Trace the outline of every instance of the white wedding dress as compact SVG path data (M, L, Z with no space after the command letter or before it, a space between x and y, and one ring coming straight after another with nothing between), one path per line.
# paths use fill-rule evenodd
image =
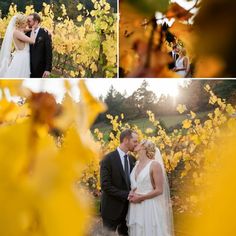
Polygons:
M145 200L139 204L130 203L128 212L127 217L127 225L129 229L129 236L173 236L173 231L172 210L169 195L167 197L169 189L166 189L166 179L164 179L164 185L163 194L151 199ZM131 183L131 189L137 188L136 193L141 194L147 194L153 190L150 174L150 168L153 161L150 161L139 174L136 181L135 176L135 172L137 167L137 163L133 170L130 177Z
M184 59L188 57L179 57L176 61L176 66L177 70L179 68L183 68L184 66ZM185 78L187 76L188 68L185 70L177 71L176 73L182 77L183 78Z
M16 16L14 16L10 22L6 31L6 32L2 45L0 53L0 78L30 78L30 45L26 42L23 50L18 49L16 44L14 41L13 37L13 33L15 28L15 24ZM11 54L13 43L14 45L15 51Z
M12 61L11 61L7 70L3 78L30 78L30 48L28 43L25 43L25 45L24 49L21 50L17 48L16 44L14 42L15 48L15 50L13 54L12 55Z

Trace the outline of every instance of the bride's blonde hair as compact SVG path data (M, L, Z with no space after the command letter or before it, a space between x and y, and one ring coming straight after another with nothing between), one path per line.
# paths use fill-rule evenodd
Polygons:
M149 140L144 139L144 140L141 141L141 145L145 147L147 157L150 159L154 159L155 158L156 148L155 144L151 141Z
M15 28L19 29L19 28L27 22L27 17L25 16L26 15L20 14L16 16Z

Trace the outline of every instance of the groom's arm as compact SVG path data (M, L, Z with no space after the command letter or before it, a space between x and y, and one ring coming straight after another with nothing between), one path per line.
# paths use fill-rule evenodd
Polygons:
M52 43L51 34L50 36L48 32L45 32L46 36L45 47L46 45L45 51L46 49L46 66L45 71L51 72L52 68Z
M127 201L129 193L129 191L121 190L116 187L113 184L112 186L111 173L111 166L108 158L106 158L101 162L100 169L100 175L101 187L102 191L103 191L109 195L116 198L121 201Z

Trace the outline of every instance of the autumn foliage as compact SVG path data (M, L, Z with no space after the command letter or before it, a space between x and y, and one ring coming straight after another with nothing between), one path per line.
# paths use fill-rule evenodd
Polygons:
M145 77L149 78L166 77L177 77L179 76L168 69L168 65L172 62L172 58L168 54L171 50L172 46L178 44L187 49L187 55L190 59L190 76L199 78L212 77L236 77L235 68L233 64L235 52L235 48L234 43L236 35L235 28L235 19L233 11L236 6L234 1L229 0L225 1L217 0L200 0L192 1L192 7L185 9L177 3L166 0L135 1L131 0L120 0L120 7L121 14L120 29L120 67L122 77Z
M68 17L65 5L61 5L61 15L57 17L54 14L52 5L43 4L43 8L40 14L42 18L42 27L45 27L49 31L52 36L53 44L53 75L57 77L64 77L97 78L95 77L103 78L110 77L108 78L117 77L117 14L112 12L111 5L104 0L99 1L93 0L94 10L89 11L80 3L76 6L78 13L77 20L74 21ZM0 40L4 37L5 30L11 18L18 13L16 5L12 5L7 16L3 18L0 18ZM27 6L24 14L28 15L34 11L33 6Z
M236 108L215 95L208 84L204 87L209 96L209 102L212 106L212 110L204 120L198 118L198 115L191 111L183 104L179 104L176 109L182 114L187 115L187 119L183 121L182 127L168 134L151 111L147 111L147 115L155 128L148 128L143 132L136 126L123 122L124 114L114 117L110 115L107 116L112 126L109 142L97 128L91 135L90 129L98 114L106 111L106 106L92 96L88 90L84 81L79 82L80 100L77 104L70 96L70 84L65 81L66 94L62 104L57 104L54 97L47 93L34 93L22 86L22 81L12 81L1 80L0 85L1 90L8 88L11 94L20 96L18 103L10 102L4 94L0 105L0 173L1 177L0 186L0 204L1 210L0 219L0 230L2 235L85 235L91 228L91 224L93 213L93 198L100 195L99 172L99 161L104 154L116 148L119 144L119 134L125 128L131 127L137 131L140 139L147 138L152 140L159 148L163 156L170 183L174 178L179 183L179 192L172 192L173 205L176 213L189 212L196 214L204 212L205 205L212 197L210 189L215 186L214 175L221 172L225 162L227 168L231 168L229 163L233 156L227 143L232 144L235 139L235 129L236 125L235 114ZM11 226L14 218L14 227ZM180 192L185 192L184 197ZM175 174L178 168L178 175Z

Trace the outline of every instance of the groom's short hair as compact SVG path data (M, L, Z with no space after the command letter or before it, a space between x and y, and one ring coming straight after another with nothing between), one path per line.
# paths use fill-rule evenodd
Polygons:
M130 139L132 136L132 134L136 134L136 131L135 131L131 129L127 129L123 131L122 131L120 135L120 143L123 143L124 139L126 138Z
M38 21L39 24L41 22L41 18L39 14L37 13L33 13L29 15L32 16L34 21Z

